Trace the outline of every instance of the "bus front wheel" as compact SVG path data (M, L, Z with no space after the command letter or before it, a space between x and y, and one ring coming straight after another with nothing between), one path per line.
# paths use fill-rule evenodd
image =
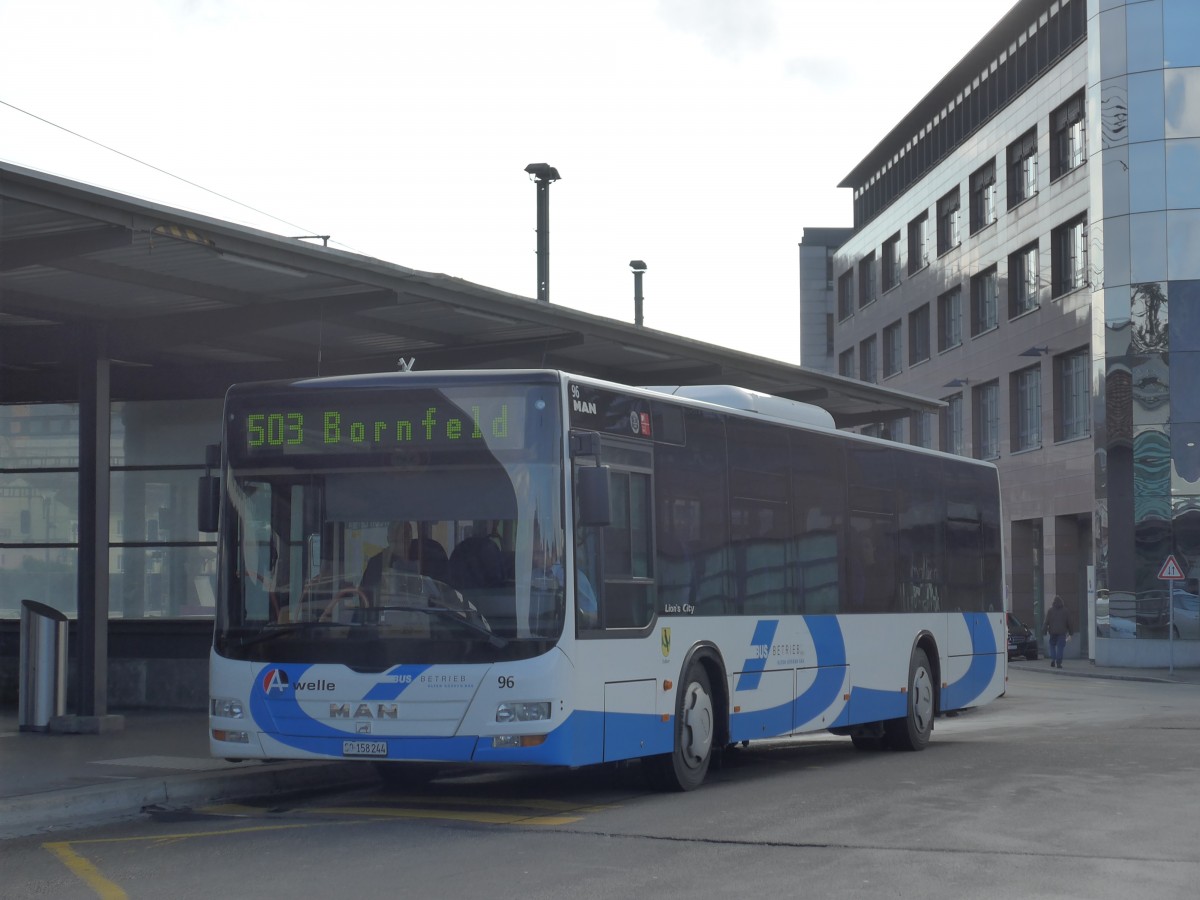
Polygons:
M934 683L928 658L924 650L915 649L911 659L907 690L907 709L905 717L885 722L885 732L889 744L893 749L913 751L924 749L930 740L936 707Z
M672 754L649 761L656 785L667 790L689 791L699 787L704 781L712 759L712 748L715 732L715 715L710 683L704 668L696 664L689 669L681 690L677 696Z

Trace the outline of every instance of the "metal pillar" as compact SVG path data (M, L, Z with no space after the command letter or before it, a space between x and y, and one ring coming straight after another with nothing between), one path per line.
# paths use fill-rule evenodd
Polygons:
M104 332L102 327L80 337L79 370L80 425L79 430L79 537L77 598L78 606L76 715L80 717L104 717L107 713L107 642L109 607L110 428L110 368Z
M525 169L537 185L536 203L537 269L537 300L549 303L549 185L561 178L556 168L544 163L529 164Z

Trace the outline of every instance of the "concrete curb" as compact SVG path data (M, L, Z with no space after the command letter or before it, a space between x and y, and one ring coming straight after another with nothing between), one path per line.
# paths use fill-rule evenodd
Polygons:
M1073 670L1069 668L1059 669L1052 669L1047 665L1023 665L1010 662L1008 668L1013 669L1058 677L1068 677L1171 684L1196 684L1196 678L1165 675L1126 674L1109 670Z
M378 778L371 764L316 761L260 764L231 771L175 774L154 778L142 778L0 799L0 840L90 826L137 817L148 808L183 809L223 802L244 801L265 797L277 797L321 790L342 790L376 783Z

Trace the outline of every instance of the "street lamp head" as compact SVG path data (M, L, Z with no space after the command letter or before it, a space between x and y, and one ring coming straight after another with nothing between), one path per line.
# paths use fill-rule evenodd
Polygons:
M629 264L630 268L635 272L642 272L646 271L647 267L646 263L641 260L632 260Z
M561 179L559 173L556 168L545 163L531 163L525 167L524 171L530 175L533 179L539 181L554 182Z

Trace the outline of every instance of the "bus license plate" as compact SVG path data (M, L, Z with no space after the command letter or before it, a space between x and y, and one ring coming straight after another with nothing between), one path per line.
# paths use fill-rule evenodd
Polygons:
M383 741L345 740L343 744L343 757L387 757L387 743Z

